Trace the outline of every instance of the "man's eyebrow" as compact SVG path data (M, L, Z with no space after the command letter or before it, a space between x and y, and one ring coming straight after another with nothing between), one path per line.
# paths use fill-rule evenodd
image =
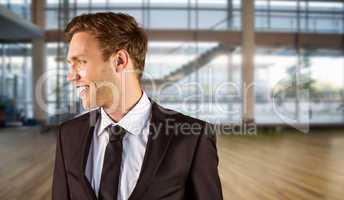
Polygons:
M69 64L72 60L79 60L81 56L82 57L83 57L85 56L81 54L79 55L73 56L70 58L66 58L66 60Z

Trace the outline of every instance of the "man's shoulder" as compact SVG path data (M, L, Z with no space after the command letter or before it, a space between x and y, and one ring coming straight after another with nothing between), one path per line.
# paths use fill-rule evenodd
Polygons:
M216 125L201 119L191 116L189 116L180 112L160 106L161 110L164 112L166 112L165 117L163 120L167 130L168 130L169 135L172 135L172 143L177 144L172 146L176 146L180 147L183 146L187 149L197 149L199 144L204 148L216 147L216 137L217 129Z
M214 130L214 125L211 123L201 119L191 116L187 115L175 110L163 107L164 106L159 105L160 112L164 113L164 118L162 119L161 120L170 127L174 129L174 130L185 131L195 133L195 135L198 135L202 133L208 133L210 129L211 130Z
M203 120L187 115L175 110L167 108L159 104L156 104L156 109L153 109L153 111L159 109L159 112L163 114L163 120L168 120L176 122L193 123L206 124L207 122Z
M63 132L67 130L75 131L84 126L87 126L92 123L92 119L93 120L95 124L96 116L96 115L98 111L97 109L93 109L95 110L86 111L79 114L78 114L72 118L67 120L63 122L59 125L60 132Z
M60 127L66 127L77 124L78 123L85 120L89 117L90 111L86 111L88 112L84 112L77 115L72 118L62 122L60 125Z

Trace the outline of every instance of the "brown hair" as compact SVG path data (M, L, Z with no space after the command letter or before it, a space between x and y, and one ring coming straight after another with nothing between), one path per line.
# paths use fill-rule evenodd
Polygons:
M102 51L103 59L106 60L114 53L121 49L125 49L129 55L132 59L134 66L139 72L139 78L141 78L144 67L145 61L145 57L147 49L147 37L143 29L141 28L133 17L129 15L121 13L103 12L102 13L86 14L81 15L74 18L72 20L67 26L64 33L66 39L69 43L74 34L78 32L87 32L93 35L99 41Z

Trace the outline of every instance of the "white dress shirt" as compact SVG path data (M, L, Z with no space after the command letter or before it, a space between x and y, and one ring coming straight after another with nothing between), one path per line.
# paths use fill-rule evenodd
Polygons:
M151 103L144 91L138 103L116 124L106 113L102 107L101 110L101 116L98 120L95 127L89 153L85 172L90 183L98 198L98 195L101 179L102 170L106 147L109 141L109 134L106 129L110 124L114 125L118 125L122 127L127 131L123 139L123 148L121 168L118 190L118 200L127 200L134 189L138 179L141 169L146 149L148 139L151 113Z

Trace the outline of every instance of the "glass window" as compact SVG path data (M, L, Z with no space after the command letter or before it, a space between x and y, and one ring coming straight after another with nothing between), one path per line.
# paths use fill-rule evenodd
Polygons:
M256 54L255 65L255 86L256 96L255 115L257 123L340 123L344 121L343 89L344 87L344 59L340 52L327 51L319 49L301 51L300 55L296 55L295 51L286 49L278 53L265 53L260 49L261 52ZM294 83L298 83L296 87Z
M157 28L176 29L186 29L187 27L187 12L182 10L151 10L150 13L150 19L148 27L151 28Z
M198 25L199 29L224 29L224 28L226 25L227 19L226 21L227 16L225 11L206 11L200 10L199 12L199 16ZM195 27L197 26L195 23Z
M295 100L295 89L293 91L292 80L295 80L295 76L294 72L297 64L297 57L293 51L286 49L284 54L273 54L273 49L271 52L267 49L257 49L256 51L254 67L255 69L255 78L254 82L256 95L255 96L256 101L255 108L255 117L257 123L285 123L295 120L296 107Z

